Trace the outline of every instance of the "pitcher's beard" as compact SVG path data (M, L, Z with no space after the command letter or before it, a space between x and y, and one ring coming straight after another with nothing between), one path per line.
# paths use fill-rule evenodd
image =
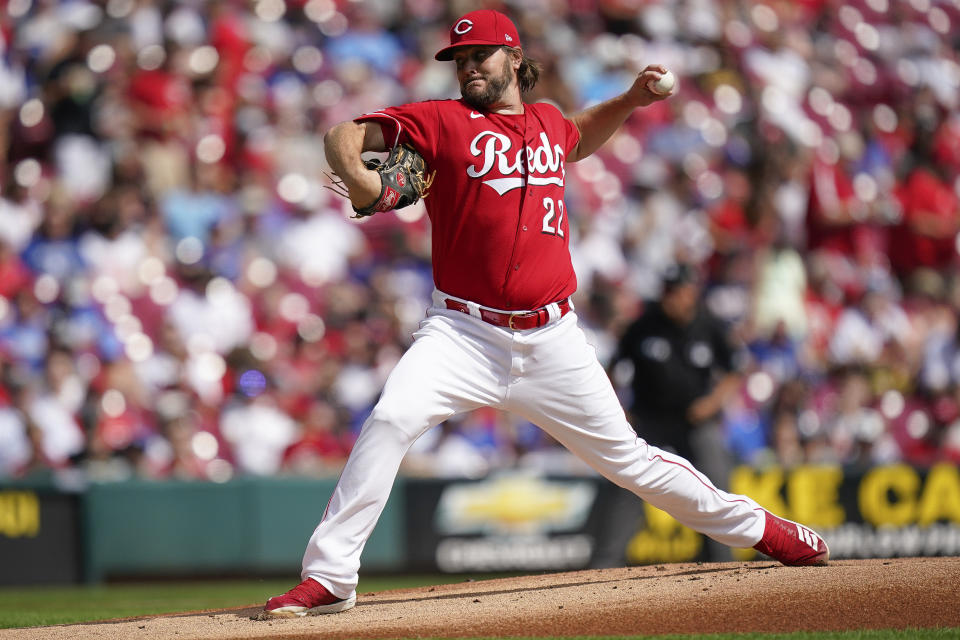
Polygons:
M484 90L479 92L470 92L465 85L461 85L461 93L465 102L471 106L478 109L486 109L500 100L510 83L512 70L508 59L505 63L502 72L499 76L486 79L486 86Z

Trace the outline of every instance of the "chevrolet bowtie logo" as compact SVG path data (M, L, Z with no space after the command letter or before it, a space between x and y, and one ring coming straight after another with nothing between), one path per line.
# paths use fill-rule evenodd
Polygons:
M460 535L484 532L511 533L526 533L570 530L582 526L590 512L596 493L595 487L587 482L559 482L516 474L506 474L475 483L455 483L445 489L439 502L436 517L439 530L446 534Z

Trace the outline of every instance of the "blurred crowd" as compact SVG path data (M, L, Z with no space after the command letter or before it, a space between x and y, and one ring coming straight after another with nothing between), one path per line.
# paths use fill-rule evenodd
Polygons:
M550 100L569 114L623 91L646 64L662 63L680 78L676 97L637 112L600 152L568 168L567 204L579 289L574 302L603 362L610 358L620 332L660 290L664 270L678 262L696 265L706 280L703 303L726 322L741 349L742 390L723 412L727 444L741 462L762 465L960 462L960 3L956 0L527 0L478 2L426 0L6 0L0 13L0 478L40 472L78 472L93 480L137 477L224 480L243 474L337 474L385 379L430 303L429 226L421 205L355 222L347 203L325 189L322 133L334 124L382 106L459 95L452 67L432 60L454 18L478 7L499 8L517 21L527 54L545 66L530 100ZM587 471L534 426L487 408L449 421L420 438L404 464L406 474L477 477L497 467L528 467L555 474ZM625 394L629 372L614 370L614 383Z

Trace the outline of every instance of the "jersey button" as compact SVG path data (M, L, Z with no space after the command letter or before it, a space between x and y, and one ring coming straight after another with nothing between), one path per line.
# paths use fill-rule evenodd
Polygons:
M514 268L515 270L519 270L519 266L521 265L517 264Z
M522 228L523 231L526 231L527 230L527 226L525 224Z

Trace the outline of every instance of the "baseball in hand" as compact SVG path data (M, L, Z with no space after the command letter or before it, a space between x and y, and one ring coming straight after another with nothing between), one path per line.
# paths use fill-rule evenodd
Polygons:
M660 78L653 83L653 90L660 95L665 95L670 93L673 89L676 83L676 79L674 73L668 70L666 73L662 74Z

